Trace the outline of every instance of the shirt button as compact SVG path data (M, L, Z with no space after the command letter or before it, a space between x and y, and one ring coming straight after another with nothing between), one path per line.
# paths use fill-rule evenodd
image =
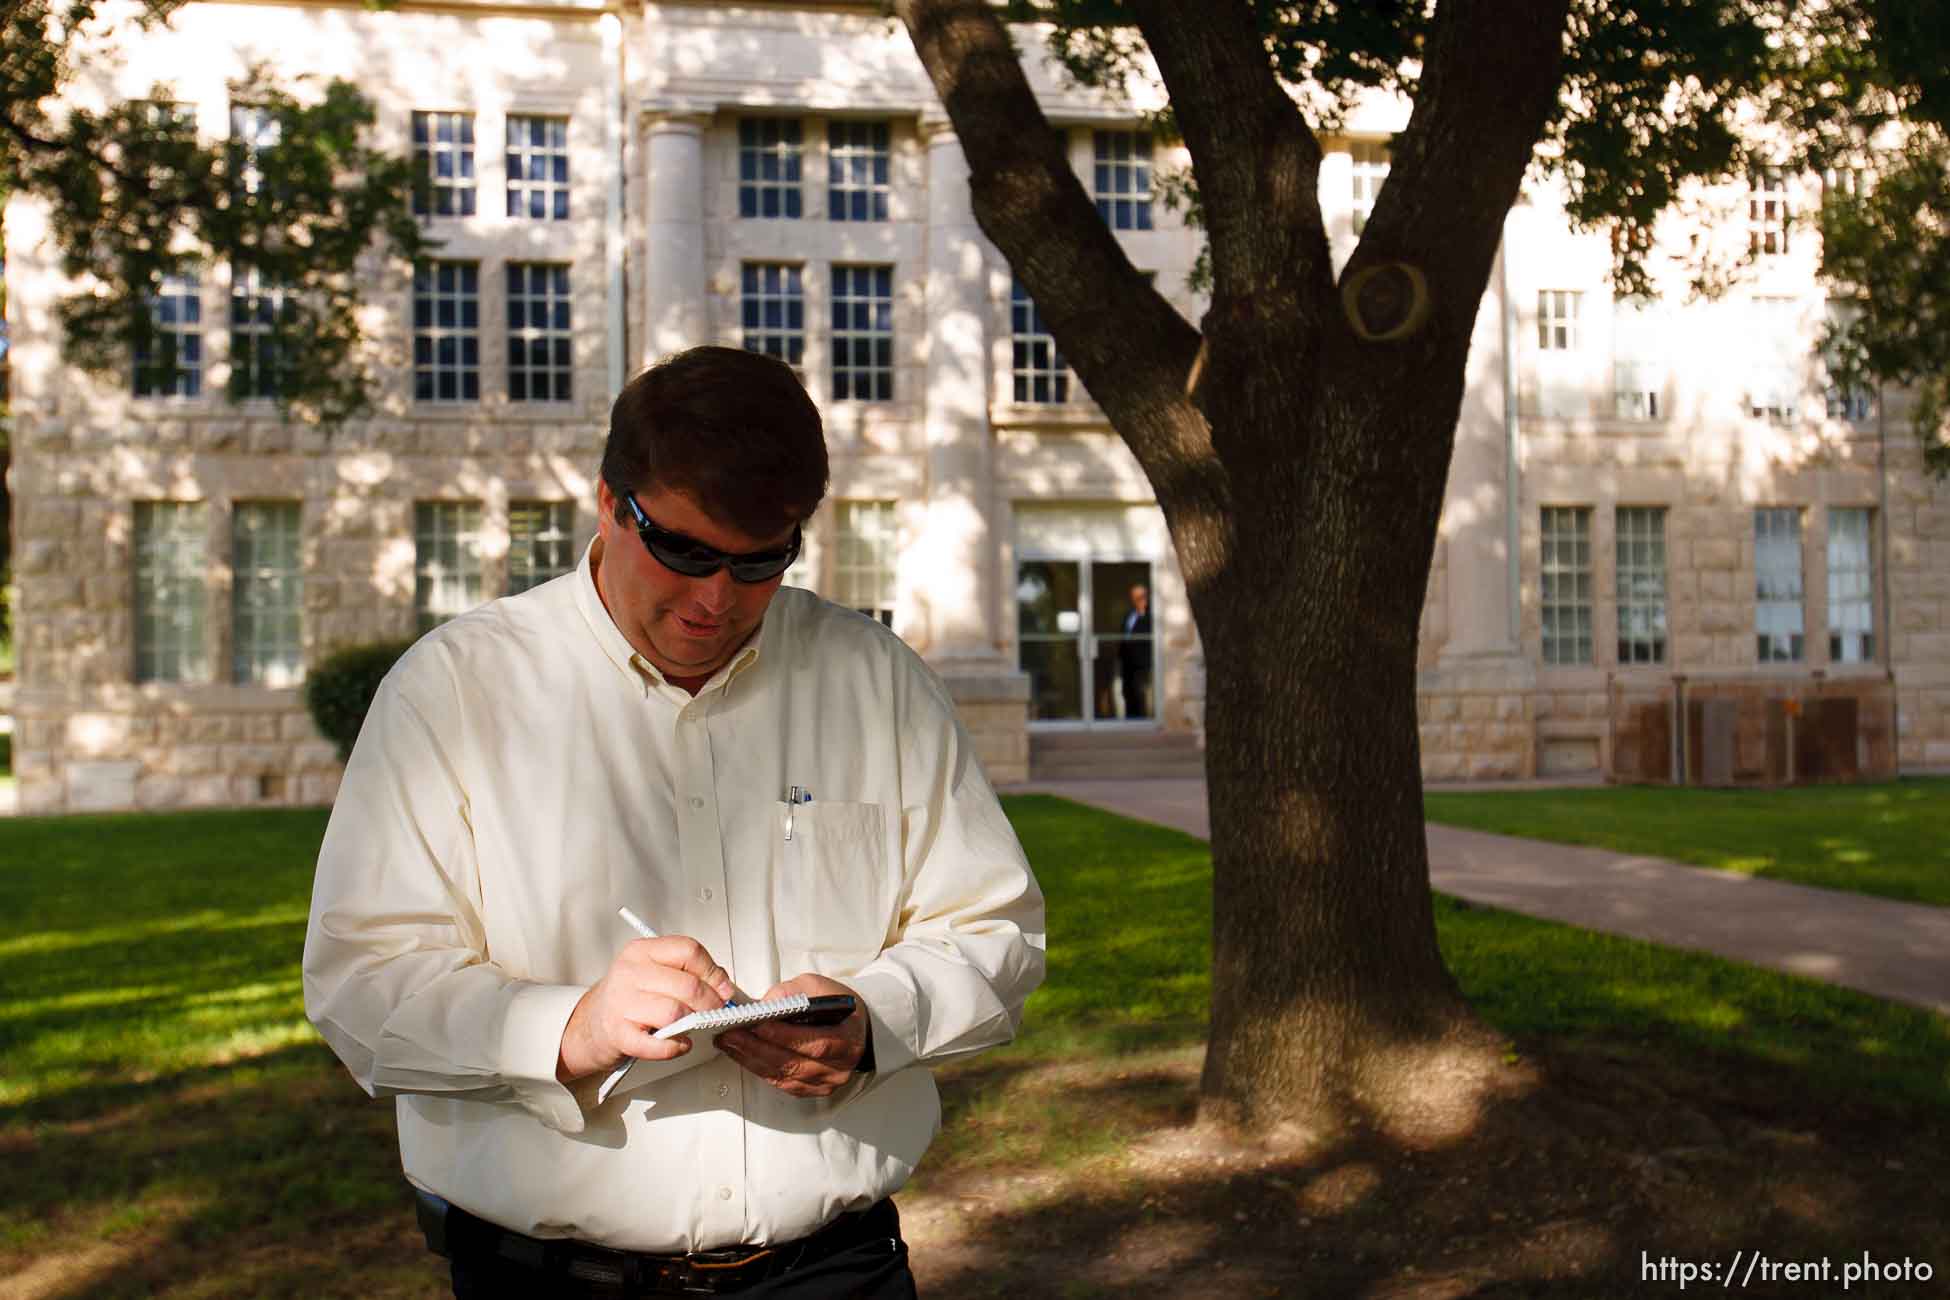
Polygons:
M700 796L692 796L690 800L690 804L693 809L702 809L704 801Z
M718 1190L717 1194L719 1199L728 1201L733 1196L733 1189L728 1186L721 1186Z
M716 1094L721 1098L728 1096L730 1090L728 1084L722 1082L716 1085Z
M714 891L709 888L703 888L700 893L701 900L707 902L712 901L714 897Z

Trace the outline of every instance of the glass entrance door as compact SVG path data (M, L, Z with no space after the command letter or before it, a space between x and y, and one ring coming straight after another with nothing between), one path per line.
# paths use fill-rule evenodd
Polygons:
M1140 722L1155 718L1155 636L1151 603L1151 567L1148 561L1087 561L1067 559L1025 559L1019 563L1017 584L1019 667L1031 678L1031 721L1085 723Z

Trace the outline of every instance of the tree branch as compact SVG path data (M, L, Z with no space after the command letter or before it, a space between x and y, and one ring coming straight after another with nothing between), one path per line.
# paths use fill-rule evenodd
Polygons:
M1517 197L1532 151L1555 104L1562 79L1568 0L1441 0L1432 28L1423 73L1409 124L1397 141L1391 167L1343 280L1380 261L1402 261L1421 269L1430 282L1438 328L1468 337L1501 235L1502 218Z
M1133 0L1132 8L1164 80L1194 166L1211 246L1215 308L1233 300L1264 300L1278 283L1297 278L1324 293L1330 280L1328 247L1318 199L1319 145L1290 95L1278 82L1266 41L1249 4L1236 0L1190 5L1173 0Z
M1199 334L1135 271L1070 166L1063 134L1050 127L1028 84L1009 33L984 0L895 0L894 4L952 122L971 170L971 191L976 220L1036 301L1071 365L1132 449L1164 502L1181 488L1211 502L1224 494L1206 426L1189 399L1190 382L1200 346Z

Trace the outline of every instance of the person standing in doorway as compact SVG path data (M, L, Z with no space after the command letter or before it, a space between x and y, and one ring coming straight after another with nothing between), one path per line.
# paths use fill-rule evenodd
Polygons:
M1131 586L1129 594L1130 607L1124 618L1122 630L1125 639L1119 644L1119 659L1123 690L1124 715L1128 720L1153 717L1150 697L1153 660L1152 625L1147 588L1141 584Z

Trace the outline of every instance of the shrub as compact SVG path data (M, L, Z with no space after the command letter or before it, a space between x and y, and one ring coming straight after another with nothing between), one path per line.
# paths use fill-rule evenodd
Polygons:
M334 652L308 674L305 690L305 701L319 733L336 744L341 763L347 759L382 679L401 655L414 643L410 640L381 642L354 646Z

